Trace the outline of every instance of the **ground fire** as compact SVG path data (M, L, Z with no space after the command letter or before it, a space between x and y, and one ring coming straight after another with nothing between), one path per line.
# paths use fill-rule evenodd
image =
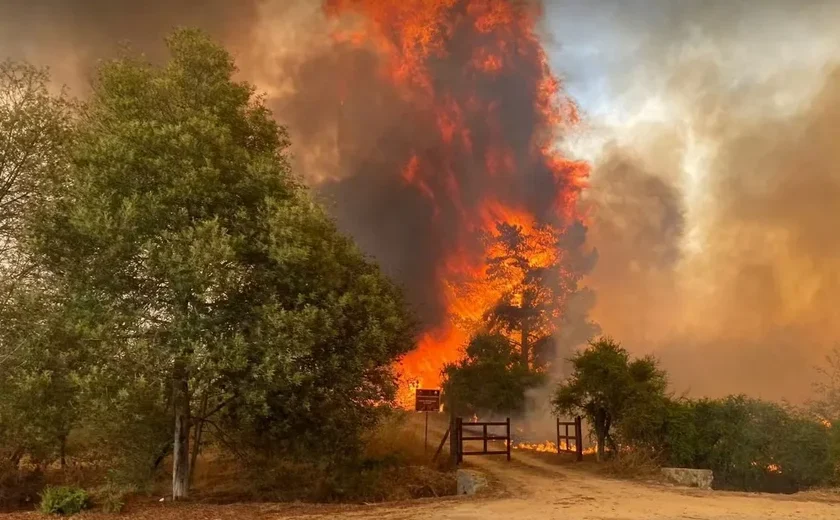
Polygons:
M336 45L375 56L377 88L385 90L402 112L398 125L410 125L410 131L396 130L412 138L398 141L382 153L378 166L422 200L428 224L419 240L433 251L431 279L419 281L432 287L438 314L427 323L416 350L402 361L402 378L413 387L437 387L443 364L456 360L471 331L506 292L523 280L515 271L489 276L487 259L493 255L491 242L506 224L522 233L529 267L538 267L575 253L564 249L557 240L582 228L575 204L588 176L588 165L567 159L559 149L566 130L579 121L576 107L563 92L561 82L552 74L537 34L538 6L528 2L461 0L421 1L329 0L326 12L342 22L334 34ZM353 99L358 89L369 88L370 78L344 77L341 94ZM570 280L578 277L572 262L566 261L564 269ZM344 135L344 148L354 149L354 135ZM573 291L573 285L557 281L558 291ZM388 218L416 218L399 212ZM513 335L527 343L527 333ZM556 318L543 326L557 328ZM514 294L512 305L523 305Z

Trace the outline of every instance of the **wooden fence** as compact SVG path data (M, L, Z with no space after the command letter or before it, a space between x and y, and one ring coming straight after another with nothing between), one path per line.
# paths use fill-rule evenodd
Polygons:
M557 447L558 453L566 452L567 453L575 453L577 461L583 461L582 428L581 429L582 422L581 417L577 416L573 422L563 422L558 417L556 430L557 434ZM561 427L564 433L561 435ZM571 435L570 428L572 429Z
M510 418L507 418L505 422L470 422L464 423L462 418L456 418L455 429L457 452L457 462L462 463L464 455L506 455L509 462L511 458L511 435ZM469 442L482 441L482 447L481 451L473 449L468 451L464 449L464 442ZM505 435L499 435L488 432L488 428L498 428L505 427ZM493 449L492 442L505 441L505 450Z

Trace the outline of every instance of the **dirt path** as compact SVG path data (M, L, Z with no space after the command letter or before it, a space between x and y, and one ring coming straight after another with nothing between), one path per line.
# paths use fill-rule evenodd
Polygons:
M331 519L354 520L601 520L805 520L840 519L840 499L836 496L811 493L789 496L692 490L602 478L569 465L555 466L527 452L516 451L512 463L507 463L503 458L471 457L469 466L484 472L499 482L501 489L486 497L452 497L383 505L359 506L317 506L309 504L237 504L226 506L203 504L148 504L119 517L87 513L78 518L103 519L122 518L128 520L287 520L324 520ZM4 518L33 520L43 517L35 512L10 515Z
M339 516L333 511L315 518L344 518L348 520L455 520L522 519L627 520L688 519L695 520L840 519L840 503L815 494L788 496L718 492L683 489L601 478L584 471L549 464L527 453L517 452L512 463L475 457L471 465L490 474L504 483L504 491L497 498L459 499L342 512Z

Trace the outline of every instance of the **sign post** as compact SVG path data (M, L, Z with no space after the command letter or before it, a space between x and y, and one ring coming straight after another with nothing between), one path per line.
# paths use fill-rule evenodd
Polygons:
M424 450L426 453L428 446L428 412L438 412L440 409L440 395L441 391L438 389L420 389L416 389L415 402L415 411L423 411L425 415Z

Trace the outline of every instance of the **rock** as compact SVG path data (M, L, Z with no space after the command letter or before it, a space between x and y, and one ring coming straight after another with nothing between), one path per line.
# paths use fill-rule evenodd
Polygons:
M703 489L712 489L713 475L712 470L700 469L676 468L662 468L661 471L666 480L670 482L678 485Z
M488 486L487 478L480 472L472 470L458 469L456 473L457 487L457 495L473 495L484 489Z

